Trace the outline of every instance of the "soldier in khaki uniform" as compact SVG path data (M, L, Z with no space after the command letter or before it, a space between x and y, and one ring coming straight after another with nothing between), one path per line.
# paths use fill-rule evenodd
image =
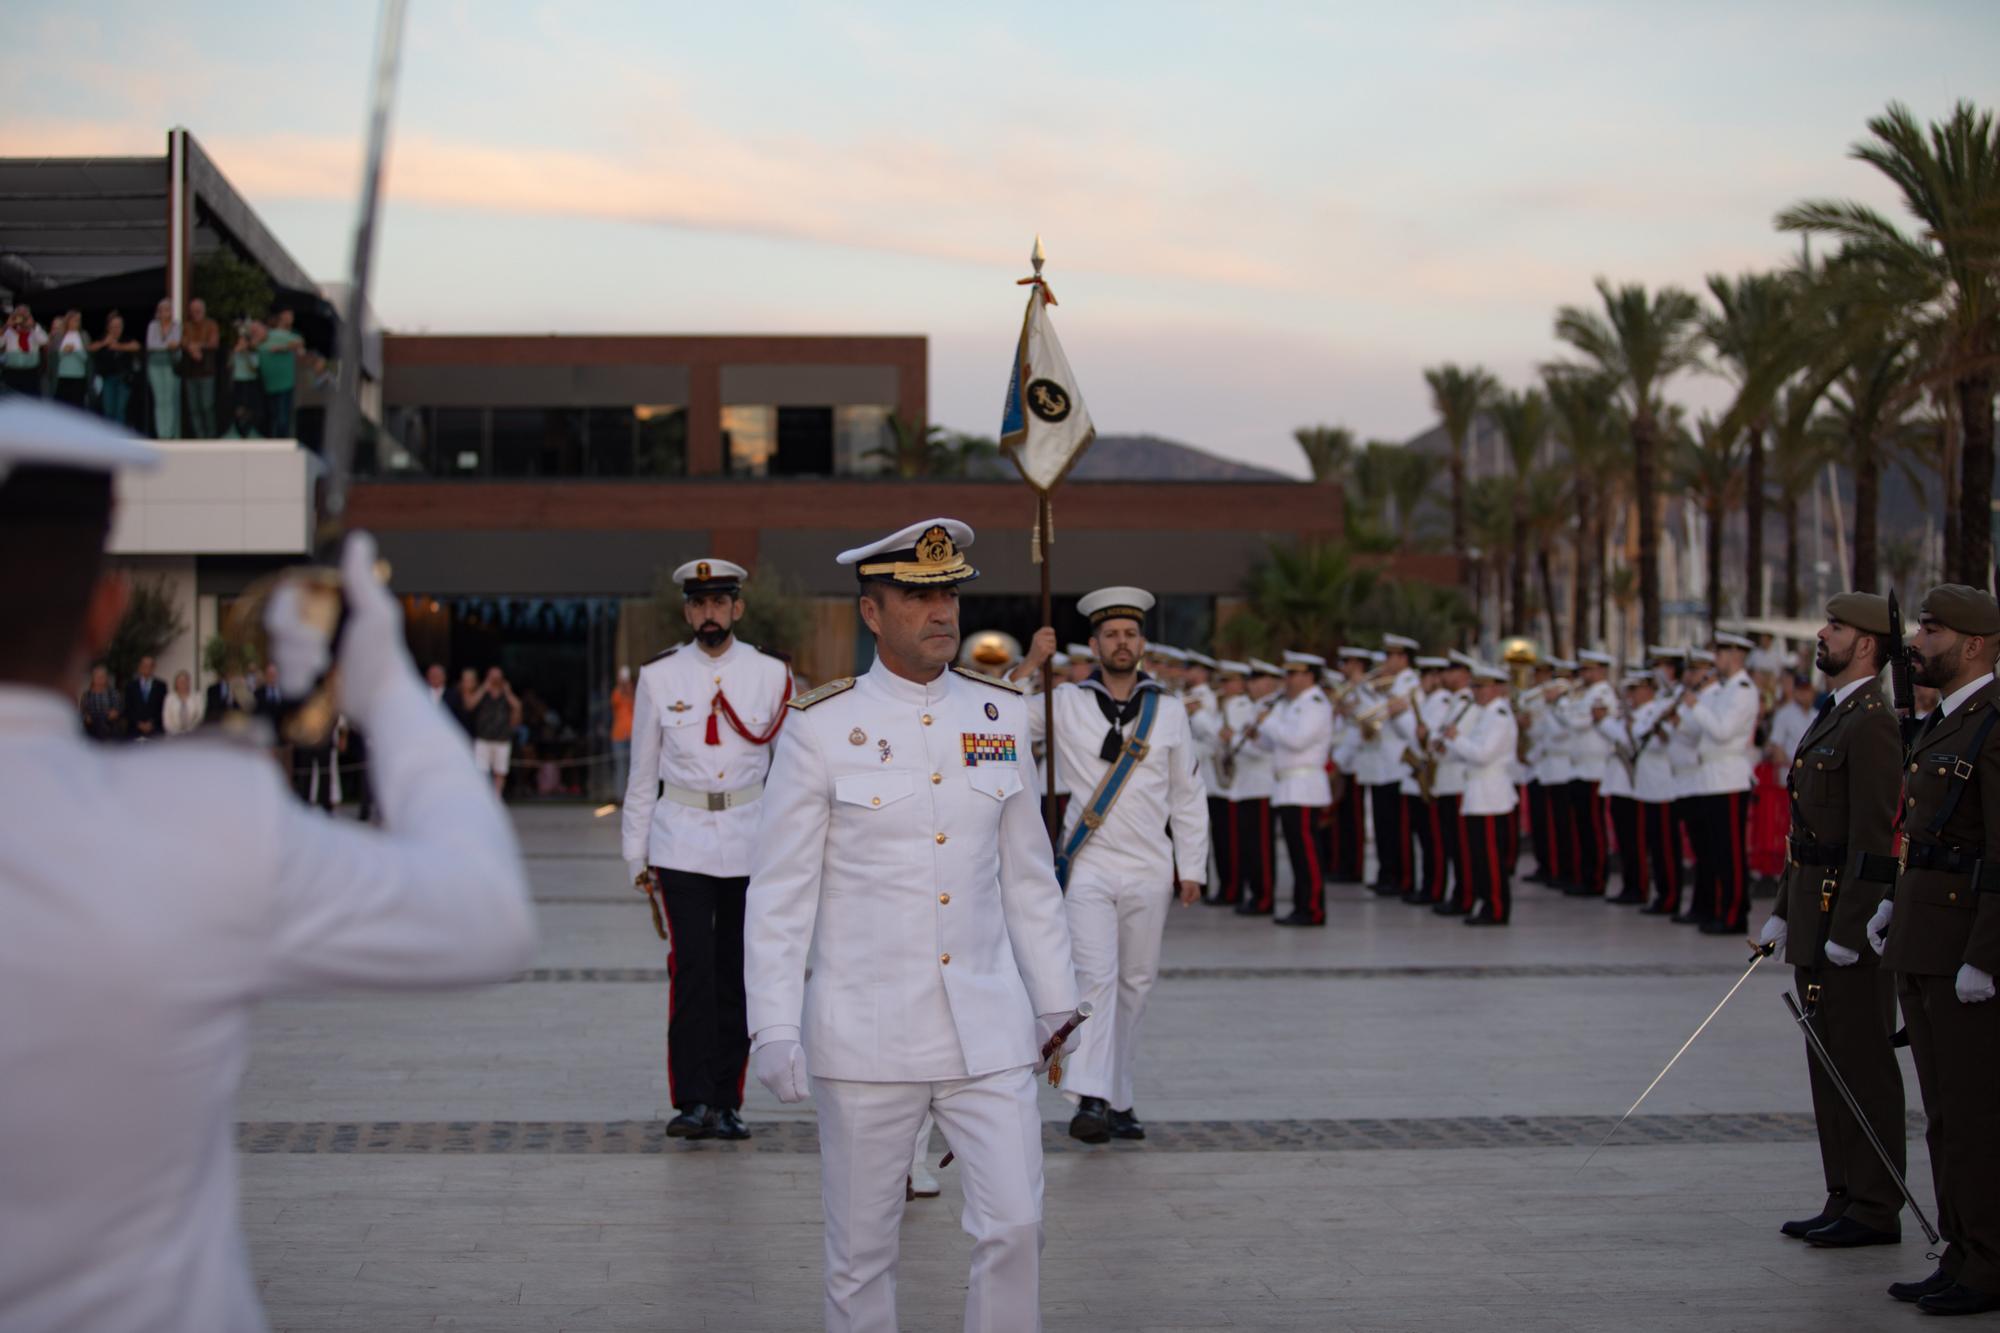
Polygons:
M1964 585L1942 585L1925 596L1911 650L1916 683L1938 690L1941 701L1913 735L1904 772L1903 865L1892 899L1883 901L1870 923L1871 943L1897 977L1897 990L1922 1095L1941 1231L1948 1244L1936 1271L1922 1282L1891 1285L1890 1294L1935 1314L1969 1314L2000 1309L2000 1072L2000 1006L1994 1003L1996 972L2000 972L2000 719L2000 689L1992 675L2000 644L2000 608L1990 594Z
M1777 945L1794 968L1800 999L1814 1013L1813 1026L1901 1172L1906 1138L1902 1079L1890 1038L1895 1024L1895 982L1867 944L1867 924L1894 872L1892 852L1902 750L1894 714L1877 678L1890 653L1888 601L1882 596L1845 592L1828 601L1815 662L1830 693L1794 749L1788 771L1792 829L1780 891L1759 943ZM1902 1195L1826 1073L1807 1055L1827 1196L1819 1216L1783 1223L1782 1233L1827 1248L1898 1243Z

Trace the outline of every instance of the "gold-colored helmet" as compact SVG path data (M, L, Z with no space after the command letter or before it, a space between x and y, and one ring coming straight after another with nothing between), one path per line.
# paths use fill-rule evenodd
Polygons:
M959 665L968 669L990 674L1001 674L1022 659L1022 650L1018 640L1003 631L983 630L966 637L961 646Z

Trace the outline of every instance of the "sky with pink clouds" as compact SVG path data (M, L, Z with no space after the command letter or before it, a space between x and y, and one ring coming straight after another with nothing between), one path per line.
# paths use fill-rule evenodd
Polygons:
M1558 352L1549 329L1558 303L1592 300L1592 278L1681 283L1782 262L1795 247L1769 220L1796 198L1830 194L1892 205L1883 183L1844 152L1892 98L1930 119L1965 97L1991 104L2000 58L2000 8L1985 0L1787 3L1205 4L819 5L545 4L418 0L412 3L374 302L386 324L401 331L896 332L930 336L933 417L954 428L994 433L1032 238L1045 237L1062 336L1101 431L1168 435L1246 460L1303 472L1290 430L1321 420L1400 440L1431 424L1420 369L1443 360L1480 361L1516 382ZM0 119L0 157L159 151L167 126L185 124L312 274L337 281L345 268L374 9L351 4L167 6L106 1L86 7L8 5L9 56L23 78Z

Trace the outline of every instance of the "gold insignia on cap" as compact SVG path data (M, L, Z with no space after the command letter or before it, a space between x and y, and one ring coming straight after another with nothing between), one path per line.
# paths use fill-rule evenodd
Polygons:
M696 578L702 580L707 580L712 577L711 570L711 566L709 562L703 561L697 563L696 570Z
M894 560L860 565L858 573L863 576L886 576L898 582L917 584L955 582L968 568L965 557L943 525L933 525L925 531L915 544L911 561Z

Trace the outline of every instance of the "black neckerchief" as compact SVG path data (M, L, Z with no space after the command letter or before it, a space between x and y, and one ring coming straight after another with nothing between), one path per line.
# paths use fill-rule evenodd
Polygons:
M1144 691L1160 689L1159 683L1142 669L1137 672L1137 681L1128 699L1121 702L1113 697L1104 683L1101 668L1093 668L1088 678L1078 684L1091 693L1109 726L1099 751L1099 757L1108 763L1116 761L1124 745L1123 728L1137 717Z

